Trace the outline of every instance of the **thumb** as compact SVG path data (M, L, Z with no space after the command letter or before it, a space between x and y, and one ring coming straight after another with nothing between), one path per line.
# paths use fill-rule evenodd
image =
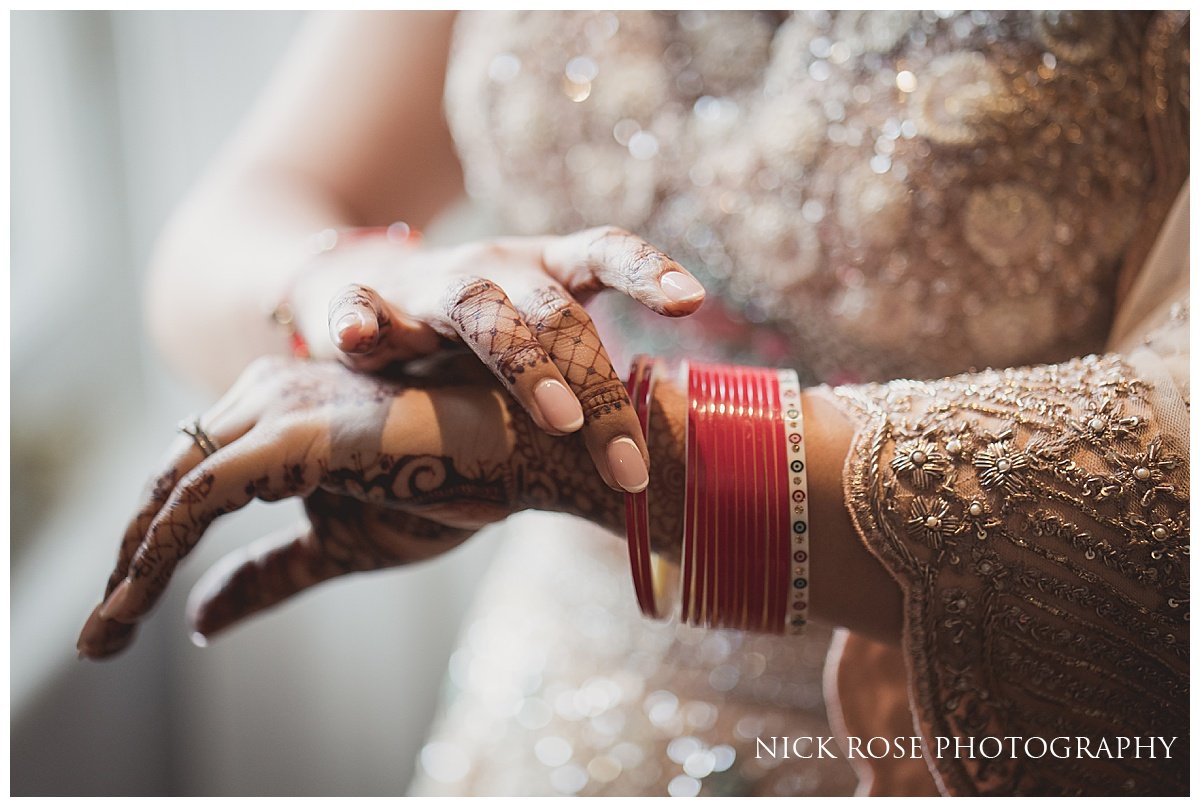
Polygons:
M358 371L375 371L395 362L406 361L435 352L440 346L440 337L425 323L410 317L384 299L377 291L364 285L354 284L344 288L330 301L328 321L330 338L342 362Z

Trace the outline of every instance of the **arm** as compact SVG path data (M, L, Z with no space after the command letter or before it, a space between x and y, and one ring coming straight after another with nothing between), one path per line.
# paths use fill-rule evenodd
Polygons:
M308 237L326 227L386 224L399 218L421 227L461 191L461 174L440 106L453 14L440 13L373 13L316 15L306 26L254 112L172 218L158 243L150 272L147 311L149 330L172 365L213 388L223 388L256 356L284 351L288 342L267 315L284 294L293 273L308 260ZM347 248L324 262L330 274L355 261L354 249Z

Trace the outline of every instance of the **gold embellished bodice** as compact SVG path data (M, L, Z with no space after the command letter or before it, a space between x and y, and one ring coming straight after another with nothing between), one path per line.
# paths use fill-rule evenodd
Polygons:
M519 232L548 233L613 223L649 239L701 277L711 293L698 315L664 324L616 294L598 299L601 332L649 352L792 366L844 408L859 428L846 468L846 502L862 540L905 589L905 646L871 648L851 634L836 640L824 681L834 724L858 734L947 736L1144 733L1186 735L1188 587L1187 308L1158 305L1186 295L1186 267L1154 272L1126 295L1187 175L1187 15L1134 13L705 12L463 14L447 78L446 107L470 193L496 209ZM417 792L632 794L848 794L855 779L844 760L755 760L754 736L832 734L820 690L827 630L796 640L647 623L634 608L622 544L548 520L537 535L518 529L486 584L451 668L453 698L420 762ZM919 760L874 773L875 788L897 793L1174 793L1186 787L1186 757L1169 764ZM1131 326L1115 344L1112 317L1122 299L1118 323L1156 308L1165 325L1153 339ZM1186 242L1186 205L1174 228Z
M1111 320L1114 279L1152 183L1151 135L1146 128L1141 63L1148 14L843 12L472 14L461 20L446 93L448 115L463 159L469 191L503 212L513 229L531 233L563 232L610 223L643 235L694 271L711 289L709 312L652 336L693 350L701 343L732 358L790 360L809 381L848 381L939 376L972 368L1057 360L1099 349Z

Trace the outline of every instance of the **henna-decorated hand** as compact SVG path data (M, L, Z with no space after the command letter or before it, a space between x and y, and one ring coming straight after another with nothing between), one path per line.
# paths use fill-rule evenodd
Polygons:
M78 641L80 655L100 659L117 653L132 641L135 627L161 596L179 562L193 549L212 521L257 499L271 501L300 496L304 501L308 522L255 543L214 566L197 587L188 614L194 628L204 638L325 579L348 573L401 565L433 557L460 544L478 528L526 507L571 512L619 531L622 523L621 499L586 468L584 446L577 435L559 439L545 434L472 362L468 371L441 370L437 388L418 378L394 381L358 374L332 362L304 362L272 358L257 361L199 422L221 448L207 458L189 437L179 436L126 532L101 605L89 616Z
M605 482L615 489L635 491L645 488L649 456L623 385L582 303L605 287L622 291L663 316L685 316L701 307L704 289L683 267L639 237L608 226L561 237L507 238L441 250L407 251L402 267L374 262L356 276L362 283L344 288L329 305L328 328L339 358L354 370L371 371L432 353L447 339L461 341L475 352L541 428L552 434L566 434L581 428L589 454Z

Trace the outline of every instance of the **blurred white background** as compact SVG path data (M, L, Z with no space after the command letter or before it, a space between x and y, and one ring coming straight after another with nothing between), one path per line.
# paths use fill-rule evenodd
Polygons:
M188 641L182 605L201 571L226 552L295 518L292 503L254 506L211 530L129 652L102 665L75 659L76 632L103 591L125 520L133 511L140 488L181 417L210 403L204 395L176 384L149 347L142 332L142 278L155 237L168 214L251 105L303 18L291 13L15 12L11 14L12 402L11 790L12 794L339 795L402 794L436 706L436 696L470 591L494 550L498 534L483 535L439 561L416 568L333 582L199 650ZM443 227L440 241L476 234L487 225L469 212Z

